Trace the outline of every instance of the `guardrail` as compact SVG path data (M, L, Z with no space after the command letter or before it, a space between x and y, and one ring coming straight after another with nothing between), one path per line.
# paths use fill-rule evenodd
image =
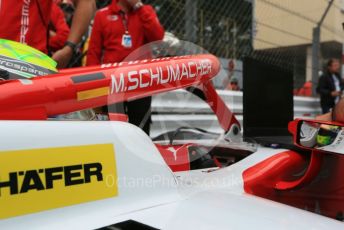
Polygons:
M174 130L179 127L186 126L196 127L215 132L222 132L222 130L218 124L216 117L212 112L208 105L197 97L183 90L176 90L174 91L157 95L153 97L152 108L153 113L152 117L151 136L154 137L164 132ZM294 96L294 118L312 118L316 115L321 113L321 111L318 98L313 98ZM219 95L223 98L226 103L235 114L241 125L243 121L243 93L241 92L218 90Z

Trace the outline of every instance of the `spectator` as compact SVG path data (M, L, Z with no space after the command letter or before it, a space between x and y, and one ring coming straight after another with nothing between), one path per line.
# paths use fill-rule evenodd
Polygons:
M68 38L70 31L68 24L66 22L65 17L63 12L56 3L52 3L51 15L51 19L49 27L49 40L48 44L49 48L49 52L53 53L63 48L64 45Z
M227 87L228 90L235 91L240 91L240 88L238 84L238 79L234 77L232 77L232 78L229 85Z
M344 84L339 74L340 67L340 63L339 60L335 59L330 59L327 64L327 70L319 79L317 90L317 91L320 95L320 102L323 114L325 114L329 112L335 105L339 100L342 94L342 92L344 88Z
M114 0L110 6L98 11L95 17L87 55L87 66L98 65L104 63L108 63L121 62L133 51L147 43L163 39L164 35L164 30L160 23L154 10L150 5L144 5L140 0ZM111 112L126 112L131 123L141 127L148 135L150 127L150 113L151 97L129 102L115 106L116 111L110 106Z
M37 0L25 1L1 0L0 17L2 20L0 24L0 38L3 38L20 42L31 46L46 53L47 54L48 28L51 17L51 11L53 0ZM69 62L77 43L79 42L88 28L88 25L93 15L95 8L95 4L94 0L73 0L76 4L76 8L70 33L68 37L68 41L63 48L54 53L53 59L57 61L59 69L65 67Z
M312 95L312 82L310 81L306 81L308 82L305 82L302 88L299 89L301 90L298 90L297 94L298 96L302 96L311 97Z

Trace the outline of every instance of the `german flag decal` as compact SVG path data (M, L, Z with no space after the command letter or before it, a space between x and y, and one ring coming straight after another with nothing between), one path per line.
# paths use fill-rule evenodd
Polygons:
M103 96L105 96L109 95L110 89L110 87L103 87L101 88L100 88L88 90L77 92L77 100L80 101L84 100L91 99Z

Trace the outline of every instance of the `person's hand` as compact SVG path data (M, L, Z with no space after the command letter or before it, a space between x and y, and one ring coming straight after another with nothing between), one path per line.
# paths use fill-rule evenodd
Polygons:
M54 53L52 57L57 63L57 68L59 69L67 67L67 66L71 59L73 54L73 51L71 47L67 46L65 46L65 47L61 49Z
M332 97L336 97L341 96L342 92L341 94L341 91L332 91L331 94Z
M56 36L56 32L52 30L49 30L49 36L52 37Z

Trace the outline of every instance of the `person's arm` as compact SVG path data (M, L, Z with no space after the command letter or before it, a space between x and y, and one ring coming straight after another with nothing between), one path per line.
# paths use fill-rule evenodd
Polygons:
M338 122L344 123L344 98L342 98L335 106L333 109L332 116L333 119Z
M160 23L158 18L152 6L148 5L144 5L139 9L137 11L139 15L141 21L144 28L144 33L147 40L147 42L151 42L159 40L162 40L164 36L164 29Z
M145 39L146 37L147 42L151 42L159 40L162 40L164 36L164 29L160 23L158 18L152 6L148 5L143 5L143 6L136 10L139 16L141 22L144 29ZM133 7L139 2L141 1L137 0L127 0L129 4Z
M97 13L94 20L92 31L90 38L88 49L87 53L86 66L90 66L97 65L101 64L102 53L102 49L103 39L101 21L100 15L101 14Z
M68 41L72 43L77 44L81 41L82 36L86 33L89 24L92 18L95 11L95 4L94 0L73 0L76 6L70 33L68 37ZM63 46L65 47L58 51L53 55L53 59L57 61L58 65L58 68L62 68L66 67L70 60L73 54L73 49L69 46Z
M50 50L55 51L59 50L59 49L63 48L64 45L67 39L70 32L70 30L65 20L64 15L61 9L55 4L54 3L52 7L51 18L51 23L55 30L55 35L53 36L50 35L49 40L49 46Z
M316 120L331 121L344 123L344 98L342 98L335 106L332 110L331 112L321 115L320 115L315 118Z
M344 80L343 77L342 79L340 75L340 83L341 91L344 91Z

